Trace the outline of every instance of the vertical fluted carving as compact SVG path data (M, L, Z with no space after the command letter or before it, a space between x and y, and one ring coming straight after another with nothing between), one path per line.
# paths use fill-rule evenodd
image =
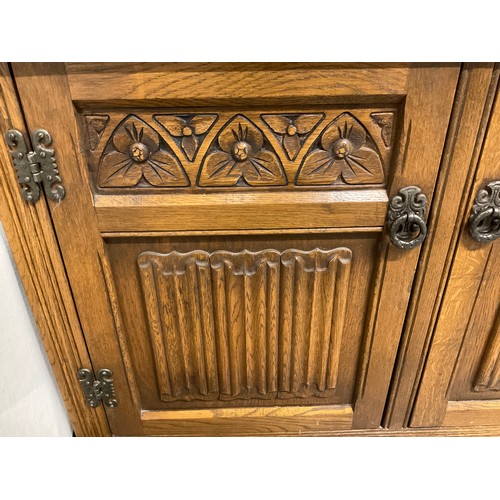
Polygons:
M211 253L195 251L184 254L173 252L164 255L148 252L141 254L138 260L161 398L166 401L202 399L218 399L323 396L336 385L348 287L351 251L345 247L326 251L318 249L307 252L296 250L265 250L258 252L243 251L239 253L220 251Z
M219 373L222 386L228 388L220 393L220 399L232 399L236 397L271 397L276 393L275 370L277 354L277 342L278 320L277 307L279 290L278 286L280 254L272 249L255 253L247 251L236 253L219 251L211 254L210 263L212 269L213 285L217 297L215 315L222 320L217 322L216 334L223 339L219 344L221 352L219 357L223 360L223 368Z
M291 397L315 395L321 396L324 391L335 389L338 369L342 333L344 325L346 302L350 269L351 250L343 248L326 251L318 249L308 252L296 250L288 250L282 253L282 272L280 296L281 300L280 323L282 327L280 338L280 360L279 364L280 376L279 397Z

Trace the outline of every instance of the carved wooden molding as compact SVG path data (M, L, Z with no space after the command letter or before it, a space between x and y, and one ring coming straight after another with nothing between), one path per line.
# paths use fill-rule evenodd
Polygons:
M198 184L205 187L224 186L279 186L287 184L287 179L280 160L267 141L261 130L247 118L241 115L237 115L224 126L212 143L211 147L200 168Z
M158 133L144 121L136 116L129 115L117 125L111 135L100 161L98 172L98 183L100 187L131 187L136 186L142 181L147 185L157 187L189 187L189 180L186 173L177 158L171 153L170 149Z
M247 110L244 114L225 111L214 113L152 113L145 110L129 115L118 112L83 115L88 142L89 162L98 188L132 190L171 188L195 190L200 189L278 187L282 189L306 188L310 186L327 186L331 188L345 188L351 185L380 185L386 180L384 170L391 161L395 112L385 108L374 109L358 109L353 113L332 109L321 112L309 112L265 113Z
M384 173L381 158L374 141L363 125L351 113L343 113L332 121L323 132L304 159L297 174L296 185L327 185L342 181L348 184L378 184L384 182Z
M289 159L293 161L297 156L304 143L318 124L324 117L324 113L318 114L307 114L261 115L262 120L267 124L277 139L282 145Z
M145 252L137 257L149 323L159 387L162 401L218 400L286 398L315 396L326 397L335 389L339 365L340 349L348 291L351 251L345 247L326 251L317 249L306 252L292 249L281 252L271 249L258 252L194 251L184 254L173 252L166 254Z
M96 149L107 125L109 121L109 115L85 115L85 123L89 145L90 150L93 151Z
M154 118L170 135L185 155L188 160L192 162L199 150L201 144L211 128L217 120L218 116L214 114L190 114L188 115L155 115Z
M375 123L380 127L381 133L381 137L386 148L390 148L392 141L392 137L394 117L394 112L373 112L370 116Z

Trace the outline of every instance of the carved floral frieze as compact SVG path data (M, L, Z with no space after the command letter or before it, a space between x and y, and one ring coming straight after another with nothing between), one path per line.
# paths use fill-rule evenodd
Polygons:
M192 189L282 187L289 189L308 186L377 185L385 182L384 164L390 161L395 113L389 110L361 110L355 115L349 111L338 114L330 112L260 114L254 110L244 114L220 113L130 114L122 118L118 113L84 115L90 157L98 188L188 188Z

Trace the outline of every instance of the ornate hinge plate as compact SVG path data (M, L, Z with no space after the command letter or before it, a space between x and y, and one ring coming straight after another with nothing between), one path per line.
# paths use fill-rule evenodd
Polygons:
M390 203L387 221L391 242L397 247L401 249L411 249L420 245L425 239L427 232L427 227L424 219L427 200L426 196L422 193L421 189L415 186L409 186L399 190L399 192L392 198Z
M87 405L95 409L100 403L102 401L104 405L113 408L118 407L118 402L115 396L114 383L112 376L112 371L108 369L100 369L95 380L90 370L86 369L80 369L78 372L78 378L81 386L86 398Z
M23 136L21 132L17 130L10 130L6 132L5 137L15 168L18 181L21 186L21 193L25 200L30 203L35 203L40 198L40 185L42 185L48 198L55 201L61 201L65 195L65 191L57 167L54 150L48 147L52 143L52 139L49 133L45 130L41 129L37 129L32 134L33 151L29 151Z

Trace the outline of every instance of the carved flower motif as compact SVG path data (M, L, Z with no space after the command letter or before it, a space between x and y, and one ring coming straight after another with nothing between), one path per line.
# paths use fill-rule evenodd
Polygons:
M352 184L375 184L383 182L384 176L381 160L373 141L359 121L353 116L348 113L344 113L335 119L324 131L319 142L320 148L315 149L306 156L297 175L297 185L321 185L334 183L340 176L345 183Z
M262 115L262 119L268 124L272 131L278 134L289 159L293 161L296 157L306 138L318 123L323 116L319 114L304 114L296 117L283 115Z
M128 118L117 127L112 135L112 148L106 147L112 150L103 155L99 171L98 178L100 187L118 187L135 186L144 177L152 186L187 186L189 183L186 175L178 161L173 155L161 148L161 142L159 134L143 121L133 116Z
M199 186L234 186L242 179L250 186L265 185L284 185L287 181L279 159L275 153L264 148L264 137L262 133L254 124L244 117L237 116L221 130L218 136L218 144L220 149L208 154L201 168Z
M217 118L216 115L196 115L188 118L184 118L180 116L170 115L156 115L155 118L173 137L181 138L181 147L189 160L193 161L199 146L200 142L199 136L206 134Z

